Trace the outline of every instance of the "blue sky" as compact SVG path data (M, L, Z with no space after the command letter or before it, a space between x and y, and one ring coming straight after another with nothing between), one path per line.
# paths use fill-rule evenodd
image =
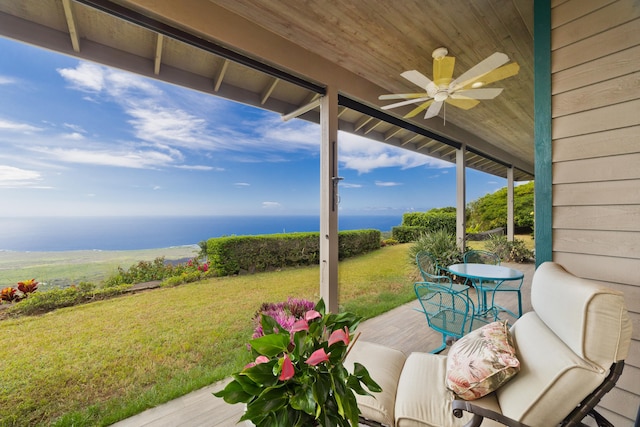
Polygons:
M212 96L0 38L0 216L139 215L317 215L319 211L319 126L302 120L282 121L279 115ZM435 207L455 206L455 168L452 164L357 136L339 133L339 175L345 178L340 185L340 215L398 215L410 211L425 211ZM506 186L507 180L467 169L467 202Z

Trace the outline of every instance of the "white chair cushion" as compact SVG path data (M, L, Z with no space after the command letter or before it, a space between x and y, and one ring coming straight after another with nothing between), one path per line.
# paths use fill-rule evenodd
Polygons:
M353 373L353 363L358 362L366 368L375 382L383 389L381 393L372 393L374 397L355 394L362 417L393 427L395 423L394 416L394 406L398 381L406 359L405 354L392 348L365 341L357 341L345 361L345 367Z
M407 358L399 381L395 405L396 427L454 427L462 426L471 419L471 414L466 414L460 419L453 416L451 403L454 399L454 394L446 388L446 356L423 353L413 353ZM473 402L493 410L500 411L493 393ZM483 427L501 425L489 420L484 420Z
M532 285L531 298L533 309L547 326L579 356L599 365L602 369L608 369L612 363L626 358L631 336L631 324L624 302L623 294L594 281L584 279L574 276L557 263L547 262L539 266L534 275Z
M520 372L495 392L503 414L532 427L545 427L557 425L589 392L597 387L606 377L607 371L582 359L557 337L533 311L523 315L514 325L511 330L520 364Z

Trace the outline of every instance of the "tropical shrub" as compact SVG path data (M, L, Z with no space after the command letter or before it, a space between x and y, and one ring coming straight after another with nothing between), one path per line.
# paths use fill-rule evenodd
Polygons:
M4 302L11 303L17 302L22 300L26 298L31 294L35 292L38 288L39 283L34 279L30 279L18 283L17 289L12 287L6 287L0 291L0 304Z
M199 259L192 259L185 263L175 264L167 263L163 257L159 257L152 261L141 261L131 266L127 270L119 266L117 273L107 278L102 284L105 288L127 284L133 284L154 281L161 281L170 277L181 276L190 277L195 276L199 279L208 276L209 266L207 262L202 263ZM182 283L195 280L188 280L183 280Z
M28 298L23 299L8 309L9 314L14 315L31 315L44 313L60 308L72 306L91 301L100 300L108 298L125 293L132 286L128 285L124 285L100 289L96 290L86 284L86 283L80 287L73 286L63 289L56 288L43 292L34 293Z
M410 258L411 262L415 263L417 253L421 251L426 251L430 253L436 258L438 265L445 266L462 262L462 255L457 245L456 239L456 235L449 232L446 230L442 229L432 232L424 233L410 246L408 254Z
M507 237L503 235L492 235L486 244L486 250L487 250L496 254L504 261L509 261L521 263L528 262L532 259L534 255L532 251L526 247L525 241L519 239L515 239L512 241L508 241Z

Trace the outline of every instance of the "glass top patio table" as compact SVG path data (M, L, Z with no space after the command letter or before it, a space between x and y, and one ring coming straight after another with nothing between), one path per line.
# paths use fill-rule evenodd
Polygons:
M490 311L494 313L494 318L498 318L496 306L487 307L487 291L494 292L501 282L508 281L523 280L524 273L516 269L498 265L474 263L461 263L451 265L447 267L448 271L455 275L470 279L478 294L478 305L477 314L485 314ZM483 286L483 282L494 282L497 283L489 288Z

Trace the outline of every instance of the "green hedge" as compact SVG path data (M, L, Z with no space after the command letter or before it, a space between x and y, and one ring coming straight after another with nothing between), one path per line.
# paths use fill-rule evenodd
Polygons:
M207 254L211 269L216 275L220 276L273 270L277 268L319 264L320 236L316 231L307 233L294 233L248 236L234 236L207 239ZM339 231L339 260L375 250L380 248L381 234L379 230Z
M448 233L455 234L457 221L455 211L431 211L427 212L412 212L403 214L402 225L392 228L392 237L400 243L405 243L415 241L424 233L431 233L440 230L444 230Z

